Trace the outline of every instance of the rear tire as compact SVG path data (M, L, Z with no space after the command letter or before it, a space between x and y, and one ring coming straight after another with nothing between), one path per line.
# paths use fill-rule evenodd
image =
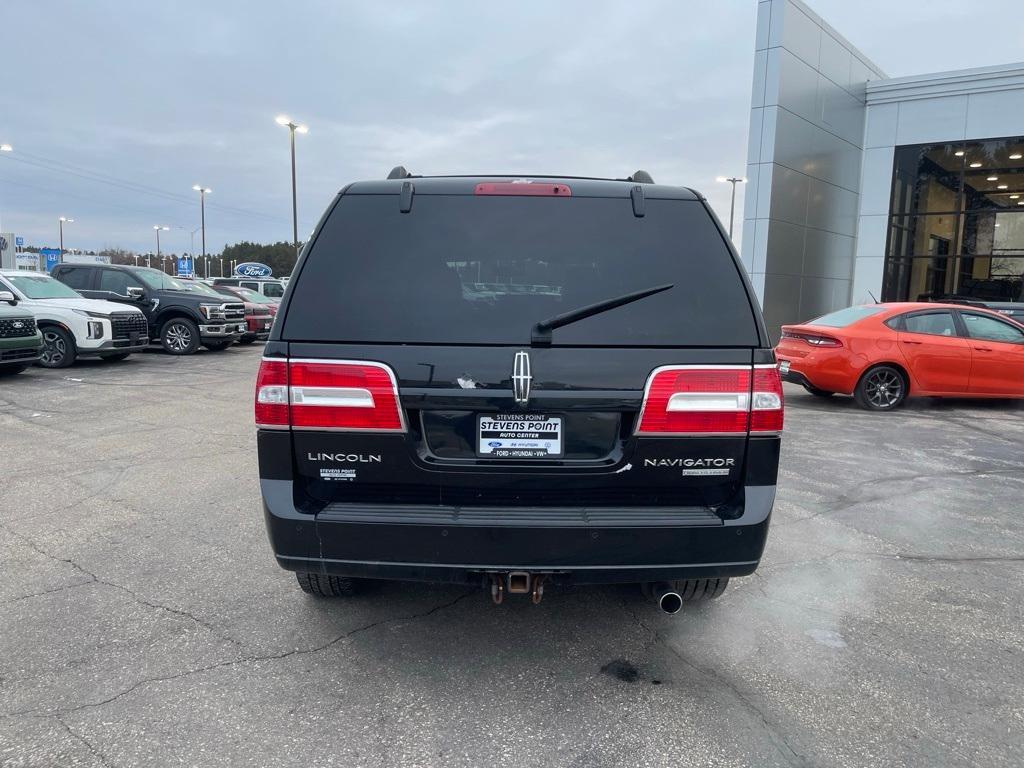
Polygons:
M858 382L854 392L855 401L862 408L873 411L891 411L901 406L907 397L908 383L906 377L899 369L889 365L878 365L868 370Z
M693 579L681 580L673 582L676 591L684 603L691 603L718 598L725 590L729 582L729 578L708 578L706 579Z
M355 587L354 581L349 578L332 575L327 575L304 572L296 572L296 577L300 588L306 593L318 597L326 598L348 596L354 593Z
M256 340L256 338L242 338L237 341L241 345L249 345L253 344Z
M114 354L109 354L100 356L102 360L107 361L121 361L127 358L132 353L118 353Z
M226 349L234 343L234 338L229 340L219 341L204 343L207 348L212 351L220 351Z
M16 365L4 365L0 366L0 376L14 375L15 374L20 373L28 368L28 364L18 364Z

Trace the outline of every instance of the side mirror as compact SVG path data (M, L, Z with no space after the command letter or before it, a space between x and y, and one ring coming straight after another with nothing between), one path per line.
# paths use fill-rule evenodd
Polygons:
M127 289L127 295L131 298L137 300L143 299L145 294L144 289L134 286L128 286Z
M10 291L4 290L0 290L0 302L6 302L12 305L16 305L18 301L15 295Z

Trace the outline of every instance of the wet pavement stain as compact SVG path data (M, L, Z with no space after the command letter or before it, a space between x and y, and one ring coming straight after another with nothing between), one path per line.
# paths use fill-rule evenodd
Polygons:
M601 672L624 682L631 683L636 682L639 678L639 672L635 666L627 660L622 658L610 661L601 668Z

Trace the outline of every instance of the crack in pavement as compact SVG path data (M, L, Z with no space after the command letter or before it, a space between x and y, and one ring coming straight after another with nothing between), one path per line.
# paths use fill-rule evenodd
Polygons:
M72 738L81 743L88 749L91 754L99 760L101 764L107 768L113 768L112 764L105 757L90 741L80 734L76 733L59 715L52 716L64 729Z
M0 716L4 718L29 715L36 716L51 714L56 717L105 706L126 696L138 689L151 683L172 681L209 671L241 664L283 660L290 657L316 654L354 636L386 624L404 621L413 621L425 618L455 605L478 591L470 590L455 598L436 605L427 610L413 614L380 619L347 631L320 645L305 649L299 648L279 653L258 655L245 655L196 668L184 670L174 674L145 678L133 684L129 687L103 700L90 702L66 709L57 709L50 712L34 709L12 712Z
M215 636L240 648L244 647L241 643L223 632L215 626L187 611L151 601L144 598L125 586L99 577L70 558L61 558L45 550L28 537L14 530L8 525L0 523L0 527L21 541L34 551L54 561L68 564L77 571L86 576L89 580L73 586L80 586L90 583L94 583L116 589L128 595L137 602L148 607L166 612L189 619ZM52 590L44 593L55 592L61 590ZM32 595L27 595L21 599L26 599Z
M87 580L59 586L49 589L24 595L20 595L0 602L0 605L6 605L29 599L46 595L95 583L97 582L91 578Z
M792 526L849 509L856 506L883 501L902 494L897 490L877 496L859 498L855 496L856 492L865 487L872 487L894 483L909 482L920 480L974 477L989 475L1004 475L1011 479L1024 479L1024 467L1018 468L986 468L957 472L898 475L875 479L868 479L850 486L833 499L832 503L825 505L818 511L806 516L776 523L777 527Z
M731 681L716 670L703 667L690 660L677 649L656 629L645 624L629 604L623 602L623 606L637 625L649 634L685 665L706 678L718 683L726 689L750 711L758 717L770 742L780 756L788 765L803 768L808 766L807 759L795 750L786 736L777 725L770 721L762 709L749 698Z

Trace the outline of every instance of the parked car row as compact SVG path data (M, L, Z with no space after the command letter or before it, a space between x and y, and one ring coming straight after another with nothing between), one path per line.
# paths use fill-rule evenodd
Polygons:
M814 396L852 395L861 408L885 412L901 406L908 396L971 398L1024 398L1024 325L1010 314L972 305L900 302L858 306L840 310L802 324L783 326L781 339L775 351L782 379L801 385Z
M199 280L174 278L161 271L146 267L100 264L58 264L50 274L10 270L0 272L0 374L19 371L32 364L55 368L65 368L84 356L117 361L158 342L169 355L193 354L201 346L220 351L234 343L248 344L268 338L279 300L273 294L283 295L283 283L271 280L252 281L260 290L228 282L212 285Z

